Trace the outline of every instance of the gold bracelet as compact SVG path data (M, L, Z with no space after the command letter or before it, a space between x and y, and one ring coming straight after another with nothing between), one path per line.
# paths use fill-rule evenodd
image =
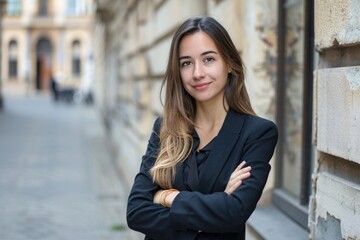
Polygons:
M179 190L173 189L167 189L169 190L164 190L164 191L160 193L159 200L160 204L165 207L170 207L166 205L166 199L168 196L169 195L173 192L177 192Z
M167 190L163 190L160 194L159 198L159 202L163 207L167 207L166 206L164 202L164 195L165 195Z

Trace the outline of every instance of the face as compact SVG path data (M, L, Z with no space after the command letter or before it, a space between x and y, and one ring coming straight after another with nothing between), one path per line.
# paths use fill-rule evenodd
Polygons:
M185 89L196 101L196 103L207 103L205 102L214 103L218 101L223 102L224 91L227 80L227 76L230 69L225 62L212 39L205 33L200 31L190 35L185 36L181 41L179 47L179 58L180 72L183 85Z

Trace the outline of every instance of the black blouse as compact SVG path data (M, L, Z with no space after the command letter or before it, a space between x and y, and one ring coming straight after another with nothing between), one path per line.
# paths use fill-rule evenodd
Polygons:
M196 131L194 129L193 138L193 147L191 152L189 156L185 161L183 166L184 166L183 170L184 172L184 183L188 191L198 191L199 189L199 175L202 170L203 172L203 167L213 147L215 141L214 141L216 137L211 140L208 144L201 149L197 150L200 143L200 139Z

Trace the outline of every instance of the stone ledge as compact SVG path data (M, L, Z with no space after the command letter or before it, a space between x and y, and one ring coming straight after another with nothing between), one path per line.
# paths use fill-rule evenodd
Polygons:
M286 240L290 239L295 240L309 240L309 232L301 227L274 206L271 205L266 207L258 207L249 219L247 223L247 227L250 228L250 232L255 232L257 236L257 239L272 240Z

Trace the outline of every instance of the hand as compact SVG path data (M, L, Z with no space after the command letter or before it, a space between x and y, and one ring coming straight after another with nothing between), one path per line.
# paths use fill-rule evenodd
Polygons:
M249 178L251 174L250 171L251 171L251 167L249 166L245 168L242 167L247 163L244 160L234 171L231 175L225 190L225 192L229 195L231 194L239 188L242 183L243 180Z
M153 202L157 204L160 204L160 198L161 192L165 191L161 189L157 191L154 196Z
M165 207L171 207L172 203L175 198L179 193L179 191L175 189L165 190L161 190L163 189L159 190L155 193L153 201L154 203L163 205ZM163 201L163 203L160 202Z

